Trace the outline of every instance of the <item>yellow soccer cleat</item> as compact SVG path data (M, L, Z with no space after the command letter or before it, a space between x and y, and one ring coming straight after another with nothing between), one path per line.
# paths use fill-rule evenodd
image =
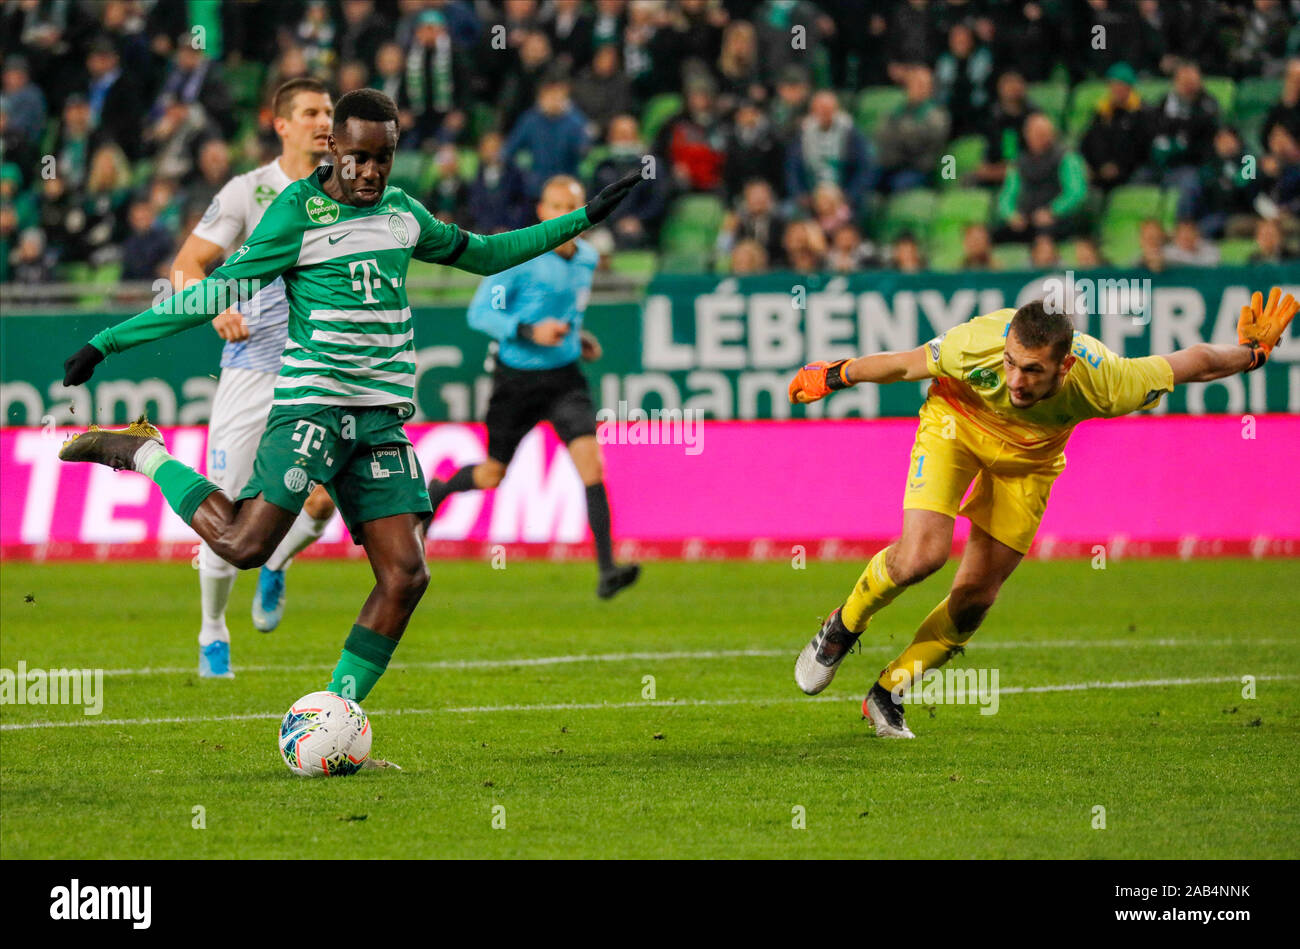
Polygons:
M160 431L142 415L125 429L105 429L92 424L87 431L73 436L64 443L59 453L60 460L72 462L92 462L106 465L116 470L133 469L135 454L145 443L150 441L165 446Z
M1261 292L1255 292L1252 297L1251 305L1242 307L1238 327L1239 342L1251 348L1254 360L1247 371L1259 368L1264 364L1300 306L1291 294L1282 297L1280 287L1273 287L1265 304Z

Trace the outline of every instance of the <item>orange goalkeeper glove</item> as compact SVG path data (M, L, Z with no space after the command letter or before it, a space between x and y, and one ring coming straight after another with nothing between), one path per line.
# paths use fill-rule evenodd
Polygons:
M1242 307L1238 326L1239 342L1251 348L1253 355L1253 360L1247 371L1257 369L1265 363L1300 306L1291 294L1282 297L1280 287L1273 287L1265 305L1261 292L1255 292L1252 297L1251 305Z
M852 385L843 375L848 359L843 359L833 362L819 361L803 366L789 385L789 398L792 403L809 403L820 399L836 391Z

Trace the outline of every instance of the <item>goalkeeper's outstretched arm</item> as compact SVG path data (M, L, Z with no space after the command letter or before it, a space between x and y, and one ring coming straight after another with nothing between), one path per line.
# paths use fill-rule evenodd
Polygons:
M1291 294L1282 295L1279 287L1273 287L1266 302L1260 292L1253 293L1250 305L1242 307L1238 325L1238 345L1197 344L1164 357L1173 370L1175 384L1206 382L1258 368L1264 364L1282 337L1300 305Z
M832 362L821 361L808 364L798 371L789 388L790 402L806 403L818 400L831 392L864 382L882 384L904 381L920 381L931 377L926 358L924 345L911 350L880 353Z

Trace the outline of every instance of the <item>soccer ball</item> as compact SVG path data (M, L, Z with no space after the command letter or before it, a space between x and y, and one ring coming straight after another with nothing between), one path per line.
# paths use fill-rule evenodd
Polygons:
M309 693L295 702L282 719L279 736L279 747L282 758L293 773L307 777L352 775L362 769L371 749L372 735L367 715L356 702L327 691Z

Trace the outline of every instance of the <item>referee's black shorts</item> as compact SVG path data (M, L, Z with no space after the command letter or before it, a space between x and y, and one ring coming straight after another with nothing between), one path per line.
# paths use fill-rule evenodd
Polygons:
M578 437L596 434L596 412L586 379L576 362L555 369L533 370L512 369L498 362L494 372L493 386L486 417L489 457L505 464L510 462L519 444L531 429L543 420L549 421L559 437L566 445Z

